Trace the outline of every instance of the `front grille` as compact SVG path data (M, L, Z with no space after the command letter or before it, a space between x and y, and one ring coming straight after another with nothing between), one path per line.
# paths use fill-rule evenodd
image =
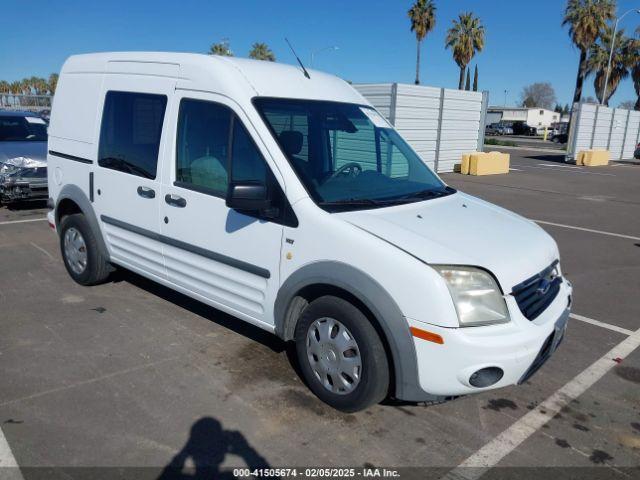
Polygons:
M551 304L558 294L562 282L562 278L556 274L557 260L548 267L536 275L515 286L512 292L522 313L527 319L532 320L536 318Z

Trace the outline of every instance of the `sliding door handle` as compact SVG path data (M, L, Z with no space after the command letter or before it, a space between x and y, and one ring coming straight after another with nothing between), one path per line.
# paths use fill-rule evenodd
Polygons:
M142 186L138 186L137 191L138 195L144 198L151 199L155 198L155 190L151 189L152 188Z
M184 208L187 204L186 199L183 198L177 195L169 194L168 193L165 197L165 202L170 205L176 207L180 208Z

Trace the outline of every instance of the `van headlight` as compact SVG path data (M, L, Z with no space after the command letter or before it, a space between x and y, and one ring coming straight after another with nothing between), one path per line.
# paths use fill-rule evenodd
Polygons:
M510 321L509 313L500 289L493 277L485 271L475 267L434 265L433 267L444 279L451 294L457 313L460 326L465 327L506 323Z

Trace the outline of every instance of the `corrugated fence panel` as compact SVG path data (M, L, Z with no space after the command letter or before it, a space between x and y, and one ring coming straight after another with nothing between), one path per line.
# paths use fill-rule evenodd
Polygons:
M624 146L621 158L624 159L629 159L633 158L636 146L640 141L640 111L630 111L629 114L628 123L624 140Z
M640 112L623 109L613 109L603 106L591 104L575 104L574 109L574 114L572 118L570 139L571 143L569 147L567 157L574 158L581 150L596 149L609 149L612 160L632 160L635 148L639 140L640 126Z
M389 84L367 84L355 86L376 108L392 122L398 131L409 143L427 165L434 169L437 161L437 171L442 172L453 171L454 165L460 162L462 154L477 150L480 136L483 132L483 94L479 92L472 92L404 84ZM380 108L390 108L389 112ZM389 93L389 102L385 101Z
M613 111L613 117L610 132L608 149L609 149L612 159L619 159L621 156L625 134L625 130L627 125L627 120L629 115L629 111L624 109L617 109Z
M596 121L596 125L593 132L592 145L592 149L607 149L610 132L610 130L613 114L613 110L607 107L600 107L597 114Z

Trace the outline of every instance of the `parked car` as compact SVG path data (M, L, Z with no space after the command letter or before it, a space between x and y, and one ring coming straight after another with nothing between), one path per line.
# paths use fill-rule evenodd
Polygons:
M550 136L548 139L554 143L557 143L566 144L568 140L568 134L566 133L557 133Z
M514 133L511 127L500 124L492 124L485 127L485 135L509 135Z
M62 67L52 113L49 143L50 211L47 219L58 235L63 262L70 276L82 286L105 282L113 266L124 267L294 343L301 372L309 388L323 401L342 411L358 411L389 396L402 400L438 402L454 396L523 383L548 359L563 338L571 304L572 285L562 276L557 245L546 232L531 221L447 186L425 163L370 103L345 81L330 75L283 64L215 56L169 53L110 53L71 56Z
M47 124L40 116L29 112L0 111L0 203L12 203L20 201L44 199L48 198L46 158L47 154Z
M634 158L636 159L640 159L640 142L636 147L636 149L634 153Z
M492 125L487 125L485 128L485 135L493 135L493 136L501 134L501 130L499 126L496 124L490 124Z
M507 125L501 125L501 128L500 126L502 133L500 134L505 135L513 135L514 133L513 129L511 126Z

